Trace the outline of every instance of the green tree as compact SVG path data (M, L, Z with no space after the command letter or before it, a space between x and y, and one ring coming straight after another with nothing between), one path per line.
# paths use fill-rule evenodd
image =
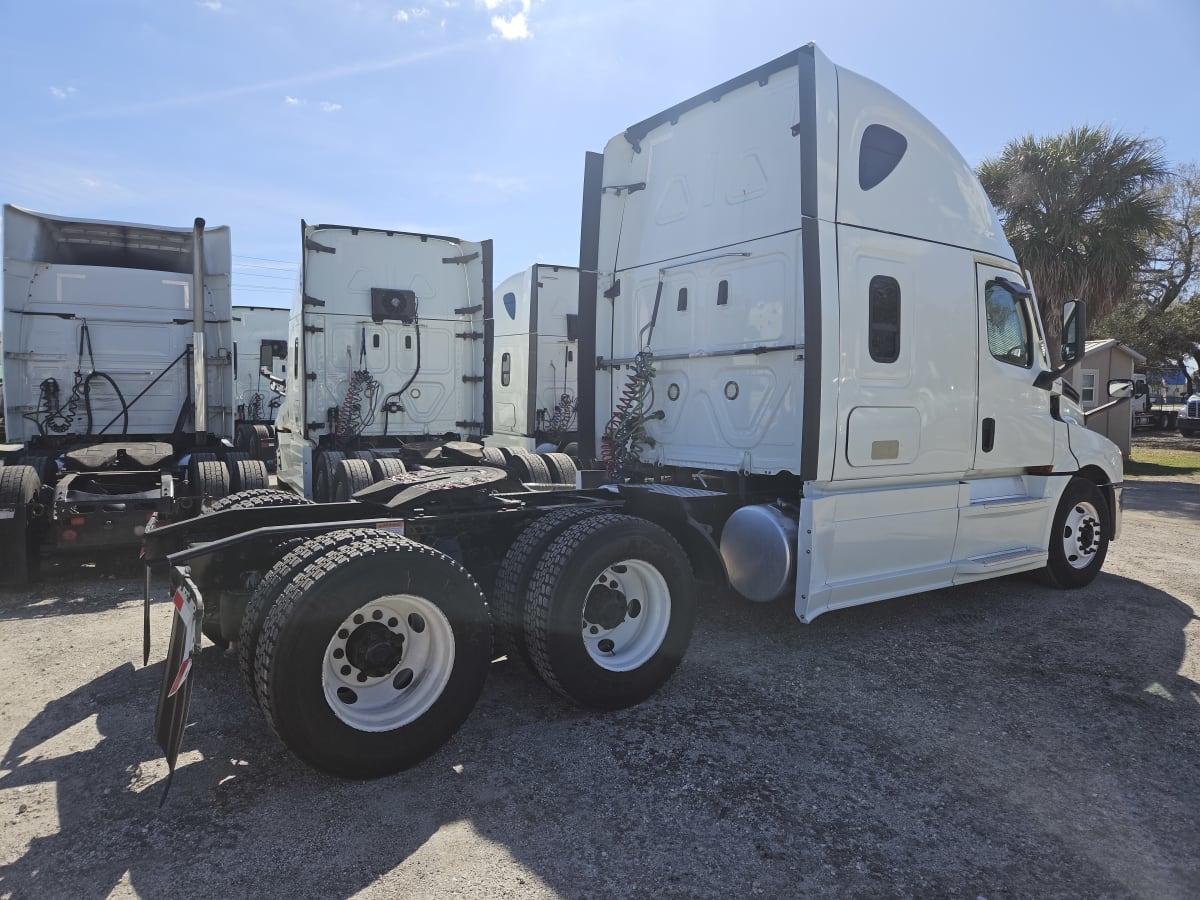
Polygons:
M1200 169L1195 163L1182 164L1158 191L1165 218L1164 228L1147 242L1147 263L1139 277L1134 301L1157 311L1165 310L1178 300L1186 300L1200 291Z
M997 157L983 161L977 175L997 210L1019 262L1030 271L1053 352L1056 356L1063 302L1077 297L1088 302L1090 320L1099 320L1133 295L1140 275L1146 271L1152 242L1164 232L1164 199L1159 189L1169 175L1159 144L1100 127L1080 126L1058 135L1040 138L1029 135L1010 142Z
M1185 164L1159 189L1166 219L1166 227L1147 242L1147 265L1138 276L1133 296L1118 306L1093 329L1096 335L1117 338L1147 356L1147 366L1176 368L1189 375L1200 365L1200 208L1200 166ZM1189 371L1188 358L1193 361Z

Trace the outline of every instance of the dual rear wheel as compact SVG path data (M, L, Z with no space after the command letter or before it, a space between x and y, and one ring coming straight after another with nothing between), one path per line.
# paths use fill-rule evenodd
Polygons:
M348 528L312 538L290 551L266 573L251 597L242 620L238 649L241 672L273 730L295 754L317 769L348 777L378 777L409 767L435 751L457 730L479 697L493 653L492 615L474 579L453 559L429 547L387 532ZM692 572L683 551L664 529L636 517L553 513L531 524L505 560L517 573L507 581L501 632L551 688L583 705L608 709L639 703L668 679L683 656L694 622Z

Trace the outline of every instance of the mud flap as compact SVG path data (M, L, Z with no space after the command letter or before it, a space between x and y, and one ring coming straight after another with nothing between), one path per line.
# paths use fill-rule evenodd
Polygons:
M186 567L172 567L173 604L175 611L163 677L158 699L155 723L155 737L165 755L169 770L160 804L165 803L175 769L186 724L192 684L191 674L193 654L198 651L204 607L200 593L190 578Z

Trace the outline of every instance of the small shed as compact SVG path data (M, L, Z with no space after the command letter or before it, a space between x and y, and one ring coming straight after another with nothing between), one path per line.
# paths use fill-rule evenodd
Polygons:
M1086 341L1084 357L1067 373L1067 377L1081 394L1080 405L1085 412L1109 402L1106 386L1111 379L1132 379L1135 365L1145 364L1146 358L1128 346L1114 339ZM1123 458L1129 460L1132 428L1132 411L1129 403L1124 403L1089 417L1086 422L1089 429L1104 435L1120 448Z

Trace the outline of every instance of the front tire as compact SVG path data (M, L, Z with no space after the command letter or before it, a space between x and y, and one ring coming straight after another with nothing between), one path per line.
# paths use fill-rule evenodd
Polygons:
M666 530L648 521L627 515L601 514L573 524L547 547L531 576L525 610L525 637L532 661L539 675L551 688L582 705L605 709L621 708L641 702L668 680L684 656L695 622L695 585L690 563L682 548Z
M448 556L401 537L367 530L348 530L325 535L323 541L350 535L354 540L313 558L285 588L266 619L255 659L259 702L274 731L295 754L315 768L349 778L377 778L415 765L441 747L461 725L480 695L490 661L492 643L490 621L483 595L469 574Z
M1079 588L1091 583L1099 573L1105 559L1112 531L1112 517L1104 497L1099 488L1090 480L1076 476L1071 479L1061 498L1053 520L1048 548L1048 562L1043 572L1046 582L1061 588Z

